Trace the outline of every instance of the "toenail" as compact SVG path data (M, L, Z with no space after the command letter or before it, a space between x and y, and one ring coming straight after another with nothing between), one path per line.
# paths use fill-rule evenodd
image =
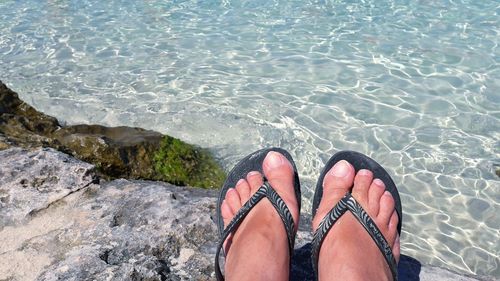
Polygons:
M265 163L266 167L271 169L280 167L281 166L285 163L283 157L279 153L272 151L270 151L267 155L264 163Z
M377 178L378 179L376 179L373 181L375 185L382 187L384 186L384 185L383 181Z
M388 197L392 197L391 193L390 192L386 190L383 195Z
M252 171L248 173L247 176L247 177L251 177L256 175L260 175L260 173L256 171Z
M347 161L343 160L341 160L334 165L331 171L331 175L335 176L336 177L346 177L349 172L349 165Z
M240 179L236 184L236 186L241 185L245 180L244 179Z
M371 173L370 171L365 169L362 169L358 171L358 174L363 176L367 176Z

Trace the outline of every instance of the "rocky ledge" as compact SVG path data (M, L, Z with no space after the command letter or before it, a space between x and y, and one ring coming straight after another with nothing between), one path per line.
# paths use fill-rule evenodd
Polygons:
M0 149L4 149L14 145L26 148L43 147L50 147L70 154L81 160L94 164L101 174L110 178L122 178L166 181L178 185L187 185L208 188L214 188L220 186L225 178L225 174L220 166L207 150L186 143L178 139L152 131L145 130L140 128L122 127L108 127L96 125L84 125L62 126L57 119L38 111L20 99L17 94L0 81Z
M118 179L110 181L100 181L94 165L83 162L67 154L48 148L26 149L13 147L0 152L0 236L0 280L20 281L25 280L214 280L213 262L218 230L213 222L217 191L197 188L174 186L168 183ZM399 267L401 280L481 280L460 275L438 268L423 266L414 259L404 256ZM306 222L304 228L299 230L292 268L292 280L312 280L309 254L311 237Z

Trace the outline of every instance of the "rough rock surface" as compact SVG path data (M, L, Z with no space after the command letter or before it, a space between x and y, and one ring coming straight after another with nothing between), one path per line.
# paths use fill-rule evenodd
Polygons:
M97 181L97 179L94 174L94 167L90 164L78 160L64 153L58 153L49 148L36 151L25 151L19 148L14 148L6 150L0 151L0 158L4 165L0 165L0 229L11 224L22 222L24 218L28 218L68 195L89 186ZM55 166L50 163L65 163L65 165L59 165Z
M99 183L96 179L92 166L52 149L39 149L32 151L16 148L0 151L0 203L0 280L214 280L213 262L217 233L213 220L215 209L216 191L194 188L183 188L160 182L119 180ZM461 276L443 269L422 266L413 258L403 257L400 266L400 280L479 280L469 277ZM302 219L303 229L299 230L292 269L292 280L312 280L309 257L311 236L307 229L308 217Z
M40 147L51 147L70 154L81 160L95 164L99 171L112 178L121 178L160 180L179 185L186 185L213 188L221 185L225 177L223 170L208 151L173 138L156 132L139 128L123 127L108 127L97 125L84 125L62 126L55 118L38 111L20 99L17 94L0 81L0 149L4 149L13 145L29 148ZM187 177L183 170L196 175L196 177Z
M95 182L92 166L50 148L31 151L13 148L0 151L0 163L10 163L1 167L0 190L2 196L0 238L0 280L110 280L207 280L212 274L213 241L215 241L215 227L210 215L214 212L214 193L203 189L183 188L159 182L117 180L100 184Z

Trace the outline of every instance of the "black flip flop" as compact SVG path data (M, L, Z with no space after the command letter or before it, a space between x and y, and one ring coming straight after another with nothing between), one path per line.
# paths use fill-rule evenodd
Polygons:
M266 198L271 202L282 220L287 234L289 247L290 259L293 253L295 237L295 226L292 215L281 197L277 193L264 177L264 183L252 197L245 203L225 229L221 213L221 206L224 199L229 188L234 187L239 180L246 178L247 174L252 171L257 171L263 174L262 164L268 152L273 151L280 153L287 158L292 165L294 172L294 191L297 199L299 211L301 206L301 196L300 185L297 170L294 162L290 154L285 150L278 148L269 148L257 151L249 155L243 159L232 169L220 191L216 211L218 228L220 240L218 244L215 259L215 271L217 280L224 280L224 276L221 271L219 261L222 247L224 242L230 233L234 232L246 216L251 210L261 199Z
M350 211L366 230L381 251L389 266L394 280L397 280L397 265L390 246L374 222L362 207L348 191L345 196L334 206L322 220L313 237L312 248L312 259L313 267L316 277L318 272L318 263L319 253L322 243L328 232L342 215L348 211ZM326 174L338 161L345 160L353 166L356 172L362 169L366 169L372 171L374 178L378 178L384 182L386 190L390 192L395 201L395 209L399 218L399 222L397 228L399 234L401 234L402 220L402 209L400 197L396 186L387 171L374 160L363 154L352 151L341 151L331 157L323 169L317 182L316 189L313 201L313 218L315 215L323 194L323 181Z

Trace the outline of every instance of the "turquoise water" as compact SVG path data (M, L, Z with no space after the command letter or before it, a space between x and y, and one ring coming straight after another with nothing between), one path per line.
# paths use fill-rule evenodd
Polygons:
M498 1L391 1L387 0L343 1L33 1L0 1L0 78L37 108L71 124L84 123L137 126L161 131L211 149L228 169L241 157L261 146L281 146L290 151L298 164L303 184L305 212L309 212L313 186L322 166L332 153L345 149L357 150L373 157L389 170L400 189L405 214L402 238L402 252L422 262L466 273L500 277L500 179L494 172L500 165L500 22Z

